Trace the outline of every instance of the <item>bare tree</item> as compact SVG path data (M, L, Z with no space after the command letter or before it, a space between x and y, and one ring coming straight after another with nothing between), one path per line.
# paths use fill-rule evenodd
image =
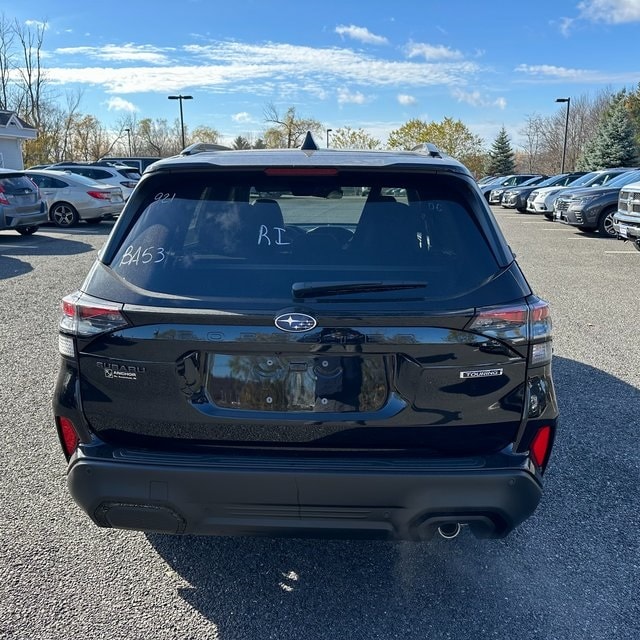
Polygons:
M40 22L27 25L21 25L16 18L13 25L14 34L21 48L21 63L16 69L20 77L20 87L22 94L22 112L27 120L38 129L40 128L42 116L44 92L46 84L46 75L42 63L42 49L46 27L46 23Z
M155 119L145 118L140 121L137 129L138 151L141 155L148 155L165 157L166 156L178 153L181 149L181 136L180 121L176 120L173 126L170 127L166 119Z
M319 121L309 118L301 118L297 116L294 106L289 107L284 115L280 115L275 105L271 103L265 107L264 114L265 121L274 125L266 130L264 134L265 141L268 147L277 148L293 148L300 147L308 130L320 137L325 129Z
M524 127L519 132L525 143L520 145L523 151L526 164L526 172L530 173L539 170L540 158L543 146L543 136L544 118L536 114L528 115Z
M10 73L14 65L14 58L13 45L15 36L12 24L8 21L4 14L0 14L0 109L7 110L11 108L10 103Z

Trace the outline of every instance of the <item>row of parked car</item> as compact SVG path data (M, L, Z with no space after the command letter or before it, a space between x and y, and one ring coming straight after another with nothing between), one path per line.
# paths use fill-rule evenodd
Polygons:
M558 221L574 226L584 232L595 232L612 237L618 237L621 233L616 229L614 217L619 208L618 202L621 189L640 180L640 168L618 167L589 172L575 172L560 174L551 177L539 175L521 174L506 176L479 184L489 204L515 209L522 213L531 213L542 214L550 220Z
M23 235L32 235L42 224L51 223L64 228L75 226L80 221L90 224L96 224L119 214L141 176L141 167L123 163L115 159L105 160L93 163L83 164L69 162L50 165L41 165L21 171L0 169L0 229L12 229Z

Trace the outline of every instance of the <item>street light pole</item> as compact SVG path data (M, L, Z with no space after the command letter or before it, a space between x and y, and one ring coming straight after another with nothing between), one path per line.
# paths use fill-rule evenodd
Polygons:
M187 95L183 95L174 95L168 96L168 99L173 100L179 100L180 108L180 120L181 126L182 146L183 150L186 147L185 138L184 122L183 113L183 108L182 104L183 100L189 100L193 99L193 96Z
M567 143L568 129L569 117L570 101L570 97L565 98L557 98L554 102L561 103L567 103L564 136L563 151L562 158L561 173L564 173Z
M128 128L123 129L127 132L128 137L128 141L129 157L133 156L132 155L131 140L131 130L132 129Z
M329 148L329 134L334 130L330 129L327 129L326 132L326 147Z

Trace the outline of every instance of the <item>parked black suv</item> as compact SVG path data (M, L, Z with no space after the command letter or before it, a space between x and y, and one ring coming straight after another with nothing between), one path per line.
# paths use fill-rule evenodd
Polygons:
M53 405L57 430L68 461L68 488L76 501L99 526L187 534L248 534L377 537L422 540L438 531L453 538L464 524L480 537L504 536L534 512L542 494L542 481L556 430L557 408L551 373L551 323L548 306L532 292L474 180L465 167L431 147L411 152L337 151L317 148L309 136L301 150L213 151L162 160L146 170L80 290L63 299L59 341L62 356ZM277 201L258 194L282 193Z

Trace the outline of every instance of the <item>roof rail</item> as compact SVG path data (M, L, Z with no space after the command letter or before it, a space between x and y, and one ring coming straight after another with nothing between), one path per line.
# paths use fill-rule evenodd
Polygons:
M442 153L440 149L436 145L432 143L420 143L412 148L411 150L426 153L431 157L438 158L443 158Z

